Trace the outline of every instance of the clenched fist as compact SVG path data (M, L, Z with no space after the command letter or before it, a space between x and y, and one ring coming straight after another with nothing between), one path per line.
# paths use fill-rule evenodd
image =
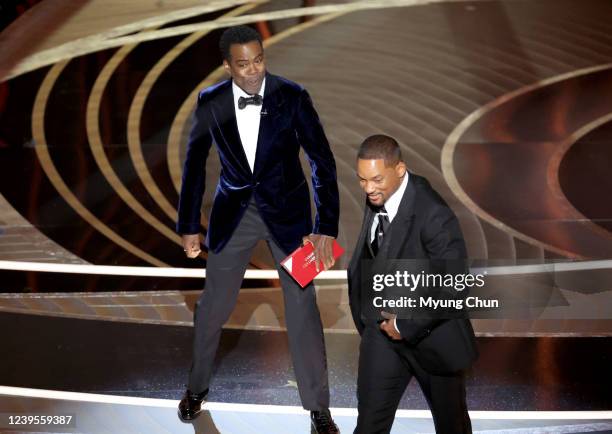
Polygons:
M199 255L201 251L200 246L200 239L199 234L189 234L185 235L182 235L182 240L183 248L185 253L188 258L195 258Z

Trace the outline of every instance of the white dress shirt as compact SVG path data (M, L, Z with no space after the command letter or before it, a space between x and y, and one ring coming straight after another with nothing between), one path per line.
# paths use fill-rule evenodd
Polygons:
M407 170L400 185L396 191L392 194L384 204L385 209L387 213L389 219L389 223L391 223L397 214L400 204L402 198L406 189L406 187L408 182L409 174ZM372 224L370 232L370 243L374 240L378 223L378 218L374 218Z
M252 104L247 105L242 109L238 109L238 101L241 96L246 98L253 96L248 94L232 81L232 87L235 111L238 130L241 141L251 172L254 171L255 158L256 154L262 105L257 106ZM265 77L258 95L264 96L265 87Z
M390 196L384 204L385 209L387 213L389 220L390 224L394 218L397 214L399 207L407 186L409 178L409 174L407 170L400 185L396 191ZM376 230L378 225L378 218L374 218L371 228L370 235L370 243L374 240L376 234ZM398 328L396 318L393 323L394 327L399 334L400 332Z

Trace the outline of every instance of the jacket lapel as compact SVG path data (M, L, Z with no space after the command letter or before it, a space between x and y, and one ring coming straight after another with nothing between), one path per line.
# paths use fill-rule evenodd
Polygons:
M257 146L254 167L254 174L256 175L261 167L261 162L266 160L267 154L278 130L277 122L282 113L286 108L284 106L285 100L280 89L280 84L278 78L272 74L267 73L259 128Z
M414 181L414 177L410 175L408 182L397 213L389 228L389 233L385 235L382 248L376 258L384 259L397 259L399 253L410 236L414 221L415 214L416 190Z
M238 129L234 105L232 86L232 81L231 79L222 85L225 87L218 97L215 101L212 112L215 121L218 127L222 137L226 145L225 148L240 165L247 175L252 173L241 141Z
M377 266L388 259L396 259L399 253L411 234L415 213L416 190L415 185L415 177L410 174L406 189L402 197L398 211L390 226L378 253L374 259L373 266ZM368 203L366 198L365 213L364 218L358 241L353 256L349 265L350 272L355 272L360 258L362 257L363 249L369 249L365 241L369 241L369 236L374 216L375 215Z
M353 273L357 271L359 262L363 255L363 250L368 248L365 243L368 239L367 236L370 232L373 216L374 215L366 200L365 209L365 213L358 241L351 260L349 264L349 273Z

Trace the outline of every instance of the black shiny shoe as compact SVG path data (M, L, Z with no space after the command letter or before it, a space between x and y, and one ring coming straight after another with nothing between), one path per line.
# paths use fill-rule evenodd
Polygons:
M331 416L329 409L325 409L320 411L311 411L312 433L319 434L339 434L340 432L338 428L334 422Z
M206 398L208 393L208 389L199 394L195 394L187 390L186 391L178 406L178 414L180 419L185 422L191 421L197 417L201 411L201 407L202 403Z

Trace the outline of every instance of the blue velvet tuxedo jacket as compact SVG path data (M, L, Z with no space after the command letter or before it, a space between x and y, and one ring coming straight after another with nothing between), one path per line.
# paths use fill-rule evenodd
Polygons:
M206 239L207 248L218 253L231 237L253 196L256 202L261 216L278 245L288 254L301 244L302 237L312 232L336 237L338 232L339 202L335 161L317 114L306 90L295 82L267 73L254 169L250 169L239 135L235 113L231 78L200 92L188 143L178 210L177 233L192 234L201 232L200 216L206 176L205 172L206 162L212 143L216 145L222 167L213 202ZM300 146L304 149L311 166L316 212L314 227L312 223L309 188L299 161Z

